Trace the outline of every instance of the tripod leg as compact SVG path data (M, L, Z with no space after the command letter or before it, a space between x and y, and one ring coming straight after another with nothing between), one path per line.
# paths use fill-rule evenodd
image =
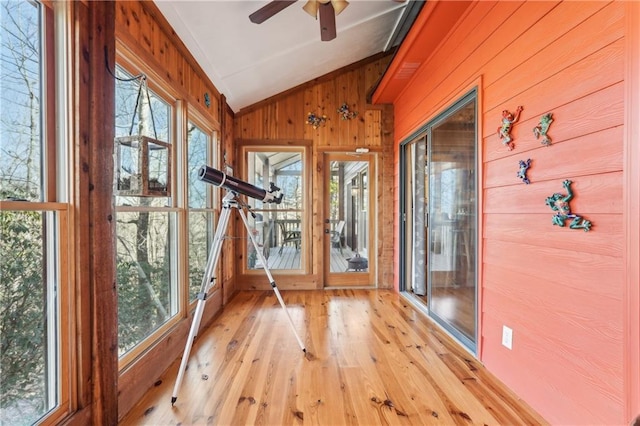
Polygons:
M224 236L228 222L231 209L228 205L223 207L213 241L211 249L206 266L200 290L198 294L198 300L192 323L185 347L171 399L172 406L176 401L178 392L187 366L192 345L196 337L204 310L208 290L213 286L214 274L220 255Z
M306 353L306 348L297 333L295 327L273 278L268 268L267 261L263 255L252 233L245 214L243 210L239 208L238 211L241 217L247 231L247 233L254 247L258 257L262 264L265 272L267 276L279 302L285 313L292 330L299 345L302 351Z

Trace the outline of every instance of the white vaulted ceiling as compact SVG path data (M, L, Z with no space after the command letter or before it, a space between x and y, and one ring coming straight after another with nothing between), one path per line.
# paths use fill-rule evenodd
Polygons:
M336 17L337 38L327 42L320 41L320 22L302 10L306 0L298 1L261 24L250 23L249 15L264 6L269 1L221 0L154 0L158 7L218 90L225 96L228 104L234 112L281 92L340 68L381 52L391 49L398 44L412 22L412 18L423 2L383 0L351 0L349 6Z

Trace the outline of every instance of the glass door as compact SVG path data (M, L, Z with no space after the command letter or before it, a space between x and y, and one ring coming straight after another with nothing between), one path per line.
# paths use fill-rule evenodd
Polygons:
M405 257L404 272L406 286L405 290L410 292L424 303L427 304L427 264L429 253L435 251L439 251L440 247L434 247L437 241L429 236L429 214L428 197L429 179L426 145L426 136L422 135L405 145L404 154L404 180L407 191L404 201L404 251ZM431 243L431 250L426 249Z
M401 262L402 268L401 287L427 307L428 314L472 350L476 349L477 317L476 237L477 233L476 172L477 157L476 148L476 98L474 90L423 128L420 132L403 144L401 152L402 200L401 247Z
M326 200L324 226L325 286L367 286L375 284L374 272L375 253L373 249L374 233L372 218L372 196L374 192L372 176L374 176L372 155L368 154L356 157L345 154L325 154L326 176L325 175Z
M289 272L304 273L306 269L306 261L305 248L308 244L305 231L305 202L304 157L302 149L267 147L265 148L248 148L246 152L247 174L247 182L258 187L268 189L272 183L278 188L283 198L279 204L266 203L256 200L251 200L253 207L248 218L249 224L270 270L277 272ZM262 263L252 244L248 242L246 246L246 271L263 269Z

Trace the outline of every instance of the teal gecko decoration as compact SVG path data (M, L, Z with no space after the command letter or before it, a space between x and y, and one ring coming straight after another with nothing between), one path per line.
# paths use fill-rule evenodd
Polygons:
M537 140L541 138L539 137L542 136L541 144L545 146L550 146L552 142L550 137L547 134L549 128L552 122L553 122L552 113L547 113L542 116L538 125L534 127L533 132Z
M551 196L546 198L546 203L555 213L552 219L552 224L562 227L565 227L565 221L571 219L569 226L570 229L583 229L586 233L590 230L592 223L578 215L571 213L569 202L573 197L573 192L570 186L573 182L569 180L564 180L563 185L567 192L567 195L563 195L559 193L555 193Z
M527 159L526 161L523 160L519 160L519 170L517 174L517 177L521 179L525 184L530 184L530 181L527 176L527 172L530 167L531 163L531 159Z

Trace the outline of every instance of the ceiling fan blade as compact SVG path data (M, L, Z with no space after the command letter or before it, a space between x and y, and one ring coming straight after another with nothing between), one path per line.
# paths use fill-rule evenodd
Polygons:
M336 17L337 16L349 5L349 2L345 0L331 0L331 3L334 9Z
M253 13L249 17L250 21L256 24L260 24L286 8L298 0L272 0L264 6Z
M309 14L311 16L317 19L318 9L318 1L316 0L308 0L303 7L303 10Z
M336 29L335 12L331 3L330 2L326 3L321 3L319 6L319 15L321 34L321 41L330 41L336 38Z

